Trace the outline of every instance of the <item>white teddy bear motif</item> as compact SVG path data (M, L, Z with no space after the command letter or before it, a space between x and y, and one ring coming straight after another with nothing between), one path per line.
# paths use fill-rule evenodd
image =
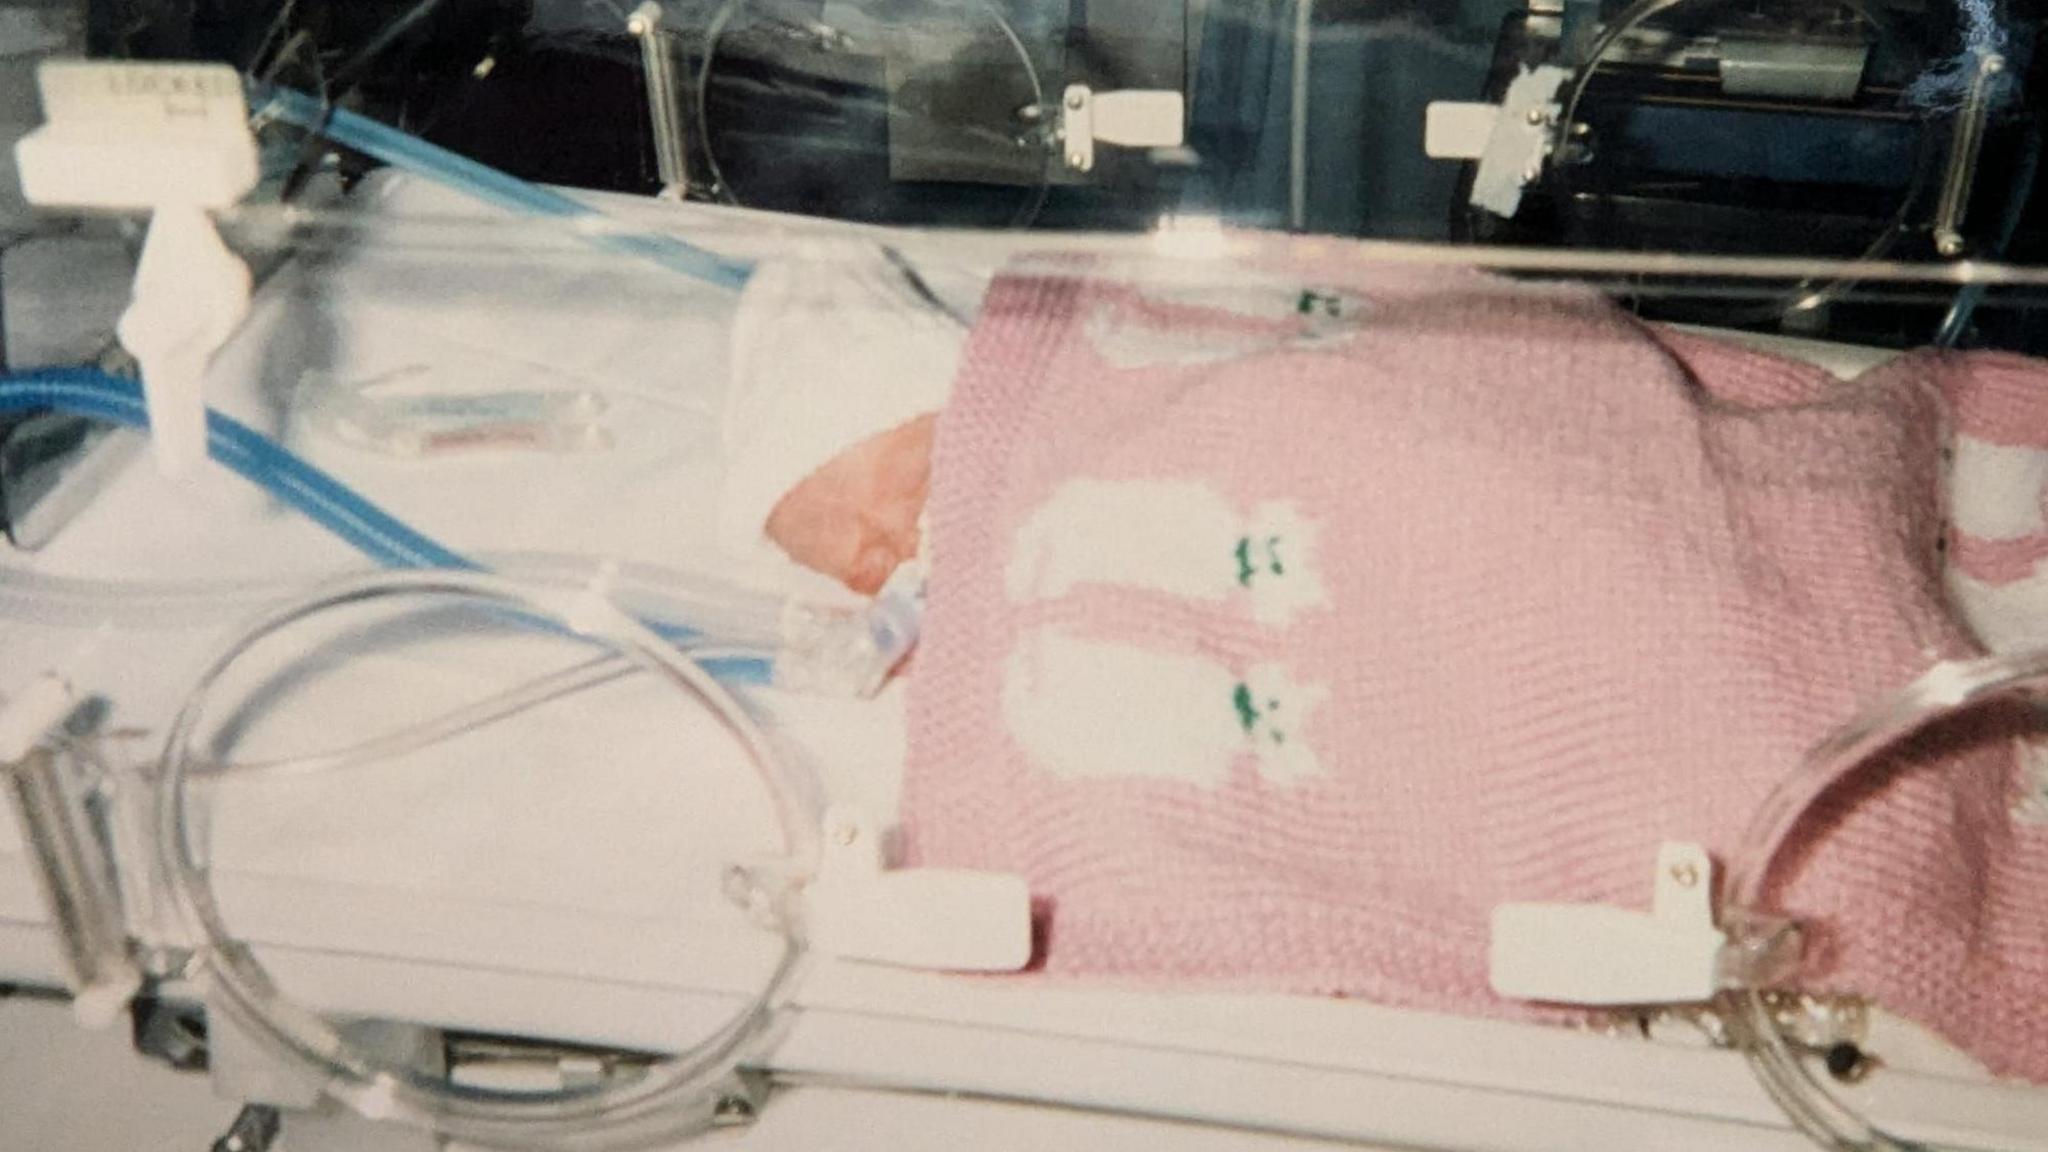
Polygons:
M1016 535L1006 576L1007 596L1015 603L1058 598L1080 585L1109 585L1150 590L1194 600L1220 602L1235 596L1247 597L1254 618L1262 624L1285 625L1301 612L1327 603L1316 571L1316 527L1286 502L1261 502L1247 517L1212 488L1193 481L1105 481L1082 479L1067 482L1033 513Z
M1294 785L1324 774L1305 730L1329 693L1322 686L1297 684L1284 668L1261 665L1239 677L1220 663L1198 657L1171 655L1126 645L1078 638L1053 629L1030 635L1008 659L1002 702L1007 727L1038 766L1066 779L1162 778L1213 788L1224 784L1236 759L1249 751L1262 777L1273 784Z
M1250 743L1262 776L1274 784L1294 784L1323 775L1322 765L1303 734L1311 717L1329 696L1326 687L1296 683L1287 669L1274 664L1254 665L1233 689L1232 700L1243 735Z

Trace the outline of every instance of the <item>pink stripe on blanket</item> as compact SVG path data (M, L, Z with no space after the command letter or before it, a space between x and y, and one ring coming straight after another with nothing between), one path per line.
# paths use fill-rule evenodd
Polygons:
M1975 651L1940 599L1939 416L1934 361L1911 357L1850 386L1768 357L1644 328L1587 292L1530 290L1483 277L1315 268L1316 312L1268 331L1278 289L1252 284L1198 306L1069 270L1000 279L987 301L936 442L928 622L913 684L903 814L909 852L920 863L1020 871L1050 908L1043 968L1054 974L1365 996L1385 1003L1485 1014L1530 1015L1491 996L1485 978L1488 915L1505 900L1646 904L1648 870L1663 839L1696 839L1725 858L1763 797L1825 733L1935 660ZM2001 743L1978 755L1927 755L1833 799L1779 876L1778 902L1815 927L1814 979L1926 1022L1998 1069L2048 1080L2048 1019L2010 1009L2048 998L2048 832L2012 821L2013 760Z
M1949 538L1948 560L1955 570L1976 581L1990 586L2005 586L2036 577L2041 560L2048 557L2048 535L2033 535L2010 539L1989 539L1952 532Z
M1974 353L1965 355L1921 354L1915 358L1947 401L1955 434L2002 447L2048 451L2048 363L2003 353ZM1952 530L1949 538L1948 563L1958 572L1986 585L2005 586L2036 577L2039 563L2048 556L2048 533L2001 539L1979 537ZM2033 499L2048 511L2048 491L2034 494Z

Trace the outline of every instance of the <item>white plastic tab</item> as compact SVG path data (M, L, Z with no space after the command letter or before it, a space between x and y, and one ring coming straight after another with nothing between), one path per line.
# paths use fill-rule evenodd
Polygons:
M1077 172L1092 171L1097 144L1106 144L1137 148L1176 148L1185 144L1185 102L1181 92L1168 90L1132 90L1096 92L1085 85L1069 85L1063 93L1060 119L1061 137L1066 165Z
M1547 65L1523 72L1511 82L1491 126L1477 168L1470 197L1471 205L1506 218L1517 213L1524 188L1540 177L1554 137L1559 109L1555 101L1558 90L1571 74L1566 69Z
M1495 908L1492 919L1490 983L1497 994L1514 999L1583 1005L1692 1004L1710 999L1718 990L1717 967L1726 936L1714 925L1712 909L1712 861L1699 845L1666 843L1660 850L1652 911L1647 914L1598 905L1508 904Z
M1660 847L1653 893L1652 915L1668 924L1711 927L1715 924L1712 897L1713 863L1703 846L1688 843L1666 842Z
M882 833L861 810L836 806L825 814L825 845L818 873L806 890L805 910L808 944L817 951L843 958L919 969L996 972L1021 970L1031 958L1031 927L1028 889L1020 876L999 873L933 869L885 870Z
M164 473L175 476L191 472L206 454L205 407L199 384L211 356L247 316L251 275L220 239L207 212L235 204L255 186L260 169L240 79L233 69L219 65L54 61L41 65L38 75L47 123L16 145L25 196L35 205L154 211L137 273L133 300L116 331L140 364L153 444Z
M1426 106L1424 148L1426 156L1434 159L1475 160L1483 157L1500 105L1476 102L1433 101Z

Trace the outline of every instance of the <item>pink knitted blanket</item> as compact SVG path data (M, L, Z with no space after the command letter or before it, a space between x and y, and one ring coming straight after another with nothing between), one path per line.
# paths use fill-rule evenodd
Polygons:
M914 675L904 831L916 862L1020 871L1044 903L1043 971L1154 982L1347 995L1436 1010L1515 1015L1487 987L1488 915L1502 901L1594 902L1644 908L1659 842L1697 840L1725 860L1758 803L1810 746L1864 703L1972 645L1944 608L1938 577L1941 374L1967 373L1968 361L1908 358L1847 387L1802 366L1635 324L1589 292L1535 292L1467 274L1386 274L1305 285L1270 276L1222 292L1135 287L1070 269L1007 276L993 289L938 435L932 492L928 626ZM1812 973L1941 1031L1998 1071L2048 1081L2048 831L2014 819L2017 773L2008 743L1979 740L1977 752L1928 754L1836 799L1780 873L1780 906L1819 927Z

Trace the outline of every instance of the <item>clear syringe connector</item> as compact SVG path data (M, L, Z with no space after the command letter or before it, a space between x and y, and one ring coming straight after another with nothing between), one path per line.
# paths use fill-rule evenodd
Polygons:
M872 602L861 608L827 608L791 602L782 619L782 645L774 662L776 687L805 694L868 697L879 691L916 645L922 622L924 599L924 573L920 565L905 565L894 575Z

